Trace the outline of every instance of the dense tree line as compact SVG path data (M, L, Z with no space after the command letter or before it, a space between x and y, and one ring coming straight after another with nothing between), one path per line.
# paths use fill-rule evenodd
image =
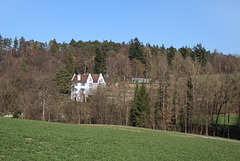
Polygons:
M239 128L240 120L239 116L240 110L240 57L218 53L216 49L214 52L207 51L200 43L192 48L185 46L177 49L172 46L166 49L164 45L161 46L148 44L144 45L136 38L127 42L117 43L110 41L89 41L85 42L72 39L70 43L60 43L53 39L48 43L44 43L33 40L26 41L24 37L11 39L0 36L0 113L3 115L10 112L28 119L55 121L71 123L93 123L127 125L167 130L173 130L185 132L212 135L227 136L232 130L228 120L228 116L233 113L238 114L238 118L235 129ZM73 73L103 73L107 83L107 89L98 89L96 94L88 98L87 103L82 103L71 101L69 97L71 86L71 78ZM151 83L143 84L132 84L129 79L134 77L143 77L152 79ZM220 115L224 115L224 127L219 127L218 121Z

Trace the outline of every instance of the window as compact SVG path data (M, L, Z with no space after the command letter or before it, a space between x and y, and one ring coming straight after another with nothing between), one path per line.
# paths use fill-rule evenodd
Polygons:
M72 90L73 92L77 92L78 91L77 88L73 88Z
M81 86L85 86L86 83L85 82L81 84Z
M72 83L72 86L76 86L76 83Z

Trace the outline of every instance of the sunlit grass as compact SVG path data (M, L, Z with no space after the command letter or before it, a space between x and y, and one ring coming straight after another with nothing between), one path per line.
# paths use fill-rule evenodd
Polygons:
M53 123L18 119L0 118L0 160L239 160L240 148L240 143L208 139L196 137L192 135L174 132L170 132L131 127L107 125L80 125Z
M229 125L237 125L238 115L236 114L230 114L229 117ZM220 114L218 120L218 124L220 125L224 125L224 114ZM225 114L225 125L228 125L228 114ZM214 123L215 123L217 116L218 115L214 115Z

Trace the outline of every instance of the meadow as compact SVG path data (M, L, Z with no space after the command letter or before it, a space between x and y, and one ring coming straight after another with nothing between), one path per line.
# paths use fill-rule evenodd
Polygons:
M238 117L238 115L236 114L230 114L229 117L229 125L237 125ZM219 115L218 122L219 125L224 125L224 114L220 114L222 115ZM228 114L225 114L225 125L228 125ZM214 123L216 120L217 115L214 115Z
M219 140L199 137L195 135L173 132L123 126L103 125L85 125L71 124L53 123L20 119L4 118L0 118L0 160L232 160L240 160L240 142L232 142L228 140Z

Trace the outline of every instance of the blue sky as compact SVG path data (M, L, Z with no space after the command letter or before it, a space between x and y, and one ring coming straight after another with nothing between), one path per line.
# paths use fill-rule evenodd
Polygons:
M205 48L212 51L215 49L226 54L240 54L240 0L170 0L166 1L156 0L123 0L119 1L109 0L94 0L90 1L72 0L16 0L0 0L1 17L0 24L0 34L4 37L11 37L11 38L24 36L26 40L32 39L43 42L48 42L54 38L59 42L69 42L73 37L76 41L81 40L85 41L92 40L97 40L101 41L110 39L115 42L128 42L133 38L138 37L144 44L148 43L158 45L164 44L167 48L172 45L177 48L187 45L187 46L192 47L198 43L202 43Z

